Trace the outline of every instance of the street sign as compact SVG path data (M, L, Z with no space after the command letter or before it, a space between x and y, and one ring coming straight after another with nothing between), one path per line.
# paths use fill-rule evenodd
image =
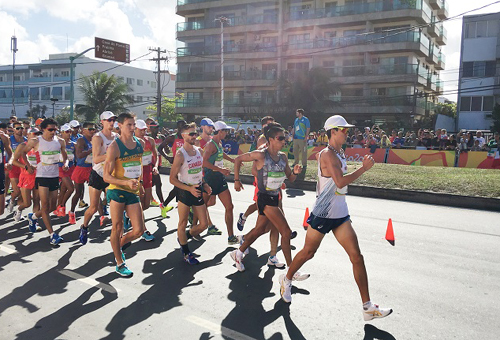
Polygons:
M95 37L95 57L109 60L121 62L130 63L130 45L118 42L100 38Z

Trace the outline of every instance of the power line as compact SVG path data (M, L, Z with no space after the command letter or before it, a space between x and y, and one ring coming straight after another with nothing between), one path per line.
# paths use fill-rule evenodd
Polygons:
M150 61L153 61L157 63L157 72L154 72L158 75L157 80L157 119L159 120L161 112L161 95L162 91L161 76L162 73L161 68L161 61L169 62L168 61L168 57L162 57L161 55L166 53L166 50L163 50L159 47L155 48L149 48L150 53L152 52L156 52L158 57L150 59Z

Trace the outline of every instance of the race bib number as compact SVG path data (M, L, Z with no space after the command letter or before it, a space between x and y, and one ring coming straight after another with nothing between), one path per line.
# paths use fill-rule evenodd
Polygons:
M268 172L266 190L270 191L274 191L280 189L286 177L285 173L283 172Z
M201 166L196 168L190 169L188 171L188 185L197 185L201 183L202 181L202 177L203 175Z
M26 158L28 158L28 163L29 161L30 165L35 166L37 165L37 160L35 155L30 155Z
M50 165L58 163L60 160L60 150L56 150L58 151L42 151L40 158L41 158L41 162L44 164Z
M337 188L335 194L338 195L346 195L348 192L348 187L347 185L341 188Z
M223 168L224 164L223 166L223 162L221 159L220 161L216 161L215 160L214 165L220 168Z
M144 151L143 154L142 160L143 166L144 166L148 165L152 163L153 159L152 151Z
M67 157L68 161L72 162L73 160L74 162L74 156L73 151L68 150L67 153Z
M130 162L125 162L122 164L124 169L124 176L131 179L136 179L140 177L142 172L142 165L140 161L132 161Z

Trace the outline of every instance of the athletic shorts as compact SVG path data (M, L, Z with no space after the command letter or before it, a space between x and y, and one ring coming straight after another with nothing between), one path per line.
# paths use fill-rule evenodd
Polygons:
M218 195L226 190L228 190L228 185L226 181L225 177L222 173L215 171L210 171L207 173L205 173L204 178L205 182L211 187L212 191L211 195Z
M39 189L39 187L46 187L48 188L50 192L58 190L60 186L59 185L59 177L51 178L40 177L36 177L35 180L35 189Z
M12 179L18 179L20 175L21 171L21 168L17 166L13 165L12 168L9 173L9 178Z
M186 205L187 206L200 206L204 204L203 195L199 196L201 197L196 197L192 195L189 191L183 190L176 187L178 191L177 192L177 197L178 201ZM199 190L202 187L198 187Z
M279 205L279 196L277 195L270 195L266 193L258 193L257 198L257 204L259 215L265 215L264 210L265 206L274 206L278 207Z
M6 178L4 165L2 163L0 166L0 195L6 194L5 193L5 178ZM0 157L3 157L1 154Z
M68 177L71 178L73 173L75 169L75 166L71 166L67 171L63 171L61 166L60 168L59 166L59 177L62 178Z
M19 179L18 187L26 189L33 190L35 186L36 172L32 173L34 174L30 174L25 170L23 169L20 174Z
M90 174L92 170L92 168L90 167L86 167L76 166L73 171L71 178L76 184L82 184L89 181Z
M123 203L126 205L130 205L135 204L140 202L139 196L133 193L118 189L108 189L106 195L107 201L108 203L112 200L119 203Z
M94 170L92 170L90 174L89 181L89 186L90 186L98 190L103 191L107 188L109 184L105 182L104 181L102 177Z
M150 188L152 188L152 165L150 164L151 165L143 166L143 186L145 189Z
M307 218L307 223L314 229L324 234L326 234L334 230L347 221L350 221L350 215L340 218L333 219L327 218L323 218L315 216L311 213L308 219Z

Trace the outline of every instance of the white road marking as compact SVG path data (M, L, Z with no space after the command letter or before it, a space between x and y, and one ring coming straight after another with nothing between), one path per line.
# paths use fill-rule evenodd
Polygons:
M0 251L4 252L8 254L13 254L17 253L17 251L8 247L7 247L0 245Z
M97 287L110 293L117 294L120 290L110 285L103 283L91 278L89 278L67 269L66 269L59 270L60 273L66 276L94 287Z
M215 335L223 335L232 339L237 340L257 340L254 338L250 337L246 335L230 329L219 325L210 321L203 319L193 315L184 318L188 321L196 325L209 330Z

